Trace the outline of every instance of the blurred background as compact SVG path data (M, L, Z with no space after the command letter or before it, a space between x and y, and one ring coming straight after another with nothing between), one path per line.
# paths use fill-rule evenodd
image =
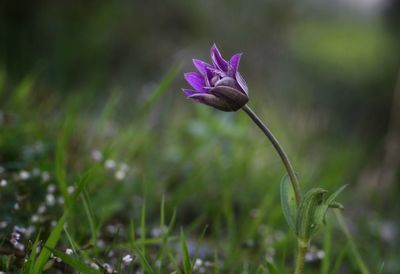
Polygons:
M316 239L312 250L324 250L324 256L309 259L309 273L325 273L337 264L337 273L366 273L361 265L366 264L371 273L396 273L400 271L399 215L400 125L400 2L396 0L266 1L212 0L192 1L175 0L155 1L39 1L1 1L0 7L0 178L9 182L1 191L0 221L4 222L1 233L6 240L14 225L30 226L38 208L49 203L49 185L55 185L61 193L64 186L72 186L75 179L90 166L102 166L87 189L97 229L71 228L78 244L95 241L102 237L107 245L108 225L118 225L126 229L132 219L139 218L145 199L149 227L158 222L163 198L168 217L176 209L177 232L180 226L195 240L207 224L204 260L219 253L225 273L255 273L255 268L268 257L278 262L278 268L291 268L293 241L281 215L279 200L279 180L285 173L279 159L268 142L243 113L223 113L188 101L180 89L187 86L181 73L194 70L191 60L197 58L209 61L209 48L215 42L226 59L237 52L243 52L240 70L250 88L250 104L271 128L286 149L300 175L304 190L318 186L333 191L345 183L350 185L339 199L345 205L344 218L363 259L359 259L332 215L328 234L335 238L329 252L323 231ZM35 229L60 217L61 202L48 216L32 224ZM33 182L27 188L25 180Z

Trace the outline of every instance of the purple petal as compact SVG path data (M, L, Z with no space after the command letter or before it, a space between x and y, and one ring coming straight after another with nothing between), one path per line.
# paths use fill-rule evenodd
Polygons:
M207 67L211 67L211 65L201 60L195 59L193 59L193 63L196 68L202 75L206 75L206 69Z
M246 95L248 95L248 88L246 83L244 79L238 71L236 73L236 80L239 85Z
M202 90L205 85L205 82L203 77L199 74L195 72L184 73L184 77L186 80L194 89L199 91Z
M221 54L217 48L215 44L214 44L211 49L210 53L212 62L213 62L214 66L225 72L229 71L228 70L228 62L225 60L223 58Z
M249 100L249 97L240 90L231 87L225 86L217 86L210 91L210 93L223 100L229 105L232 111L236 111L243 107Z
M187 96L191 96L200 92L197 91L188 89L182 89L182 90Z
M197 102L200 103L210 106L222 111L233 111L231 106L224 100L213 95L211 94L205 93L199 94L194 94L188 98L192 99Z
M234 78L228 77L223 77L222 79L218 80L215 84L215 86L227 86L233 88L237 88L236 81Z
M206 75L205 73L206 77L205 78L206 86L211 86L211 84L212 80L215 75L214 71L212 70L216 70L214 68L210 67L206 67Z
M231 74L234 75L235 75L238 70L239 65L242 53L238 53L234 55L233 55L230 60L229 63L233 73Z

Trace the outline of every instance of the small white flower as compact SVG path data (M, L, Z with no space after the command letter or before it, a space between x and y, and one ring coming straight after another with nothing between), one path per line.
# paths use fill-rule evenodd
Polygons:
M104 163L106 169L111 169L109 170L115 169L116 165L116 162L114 160L110 159L109 159L105 161L105 165Z
M113 271L113 270L109 264L105 263L103 265L104 270L108 273L112 273Z
M3 179L0 181L0 186L2 187L6 187L8 183L7 180Z
M195 261L195 263L193 267L196 271L197 270L201 267L203 266L203 261L201 259L197 258Z
M69 248L68 247L65 251L66 255L72 255L73 254L73 250Z
M325 256L325 252L322 250L318 250L316 254L316 255L321 261Z
M129 254L126 255L122 258L123 262L127 265L131 263L133 260L132 256Z
M21 243L17 242L14 246L16 249L20 251L24 251L25 250L25 246Z
M44 170L41 174L41 177L44 182L46 182L50 180L50 176L49 172L45 171Z
M204 263L203 262L201 259L197 258L195 261L195 265L200 266Z
M70 195L71 194L75 191L75 187L73 186L68 186L67 191Z
M61 263L62 261L62 259L58 257L54 257L56 261L56 262Z
M115 174L115 179L119 181L123 181L121 180L125 179L126 175L126 172L122 170L118 170Z
M99 270L99 267L96 263L92 262L90 263L90 267L96 270Z
M55 196L52 194L47 194L46 197L46 204L49 206L54 206L55 204Z
M153 238L157 238L163 235L168 231L168 227L166 227L165 225L162 227L158 227L152 228L150 233Z
M25 180L29 179L31 175L28 171L22 170L19 172L19 177L21 180Z
M17 225L13 227L13 232L19 233L20 234L24 234L26 232L26 228L19 226L18 227Z
M17 203L15 203L14 206L14 210L19 210L20 209L20 205Z
M16 232L12 232L11 234L11 238L17 241L20 240L21 236L20 234Z
M38 207L37 212L39 214L43 214L46 210L46 206L42 204L43 205L41 205Z
M93 150L91 154L92 159L98 162L99 162L103 159L103 155L102 155L101 151L97 150Z
M31 219L32 223L36 223L39 222L40 219L38 215L34 214L35 215L32 215Z
M6 221L2 221L1 223L0 221L0 229L3 229L7 227L8 223Z
M49 184L47 187L47 192L50 193L54 193L56 189L56 186L53 184Z
M99 248L104 248L105 246L105 242L104 241L100 239L100 240L97 241L96 246Z

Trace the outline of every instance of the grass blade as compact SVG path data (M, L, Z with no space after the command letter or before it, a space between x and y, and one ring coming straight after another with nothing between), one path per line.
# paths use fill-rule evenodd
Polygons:
M155 273L150 264L146 258L143 252L138 248L136 248L136 252L139 257L140 260L143 268L144 268L145 272L143 273L147 273L146 272L151 274L155 274Z
M53 249L56 245L61 235L66 218L66 213L64 213L64 214L60 219L50 234L44 246L47 247L42 249L35 263L35 265L33 269L33 273L36 274L42 273L43 269L51 254L50 249Z
M192 272L192 266L191 262L187 245L185 236L182 228L181 231L181 235L180 240L181 244L182 256L183 265L185 274L191 274Z
M180 70L180 66L173 66L167 73L161 81L157 88L156 89L145 103L142 109L141 113L146 113L159 99L167 90L170 86L178 73Z
M267 263L266 261L267 268L270 274L280 274L280 273L276 266L272 262L267 260Z
M92 238L91 240L94 245L96 245L97 241L97 234L94 214L92 209L87 191L84 188L83 192L83 196L82 194L81 197L84 207L85 212L87 216L91 233L92 234Z
M370 274L370 272L366 266L360 254L352 236L345 222L341 212L338 210L334 210L336 218L337 218L339 224L349 243L351 252L353 253L353 256L362 274Z

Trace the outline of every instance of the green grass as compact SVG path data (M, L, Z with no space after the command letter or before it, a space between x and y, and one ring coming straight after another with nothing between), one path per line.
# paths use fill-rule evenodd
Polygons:
M0 255L2 271L40 273L44 268L55 269L58 263L51 253L62 260L61 265L82 273L97 273L106 271L106 264L123 273L132 273L137 270L148 273L199 273L201 268L208 273L287 273L292 272L295 238L286 223L280 206L279 183L285 172L273 148L242 113L220 113L206 107L187 102L183 104L170 86L179 69L173 68L166 76L144 104L134 104L129 108L124 108L126 95L119 91L111 92L108 100L101 105L93 96L70 95L67 99L56 94L46 95L33 93L34 81L30 76L8 94L3 93L0 108L4 113L17 117L1 127L0 136L0 165L7 169L3 175L10 183L0 194L3 207L0 211L0 218L9 221L8 228L1 230L2 239L7 239L14 225L35 228L31 236L24 236L26 262L18 262L13 250ZM304 149L309 140L299 142L296 138L297 126L286 122L287 115L270 104L264 109L261 103L253 107L261 112L283 143L301 175L303 191L317 185L327 189L336 189L347 182L351 184L340 199L345 204L351 200L352 182L363 155L363 144L353 139L339 142L323 131L327 139L318 143L323 149L311 151ZM353 238L349 230L344 230L343 219L337 224L335 219L328 217L328 227L319 232L312 245L318 250L324 250L326 256L321 260L306 264L306 273L371 273L375 270L385 273L381 258L368 253L369 248L378 248L371 232L360 226L356 227L365 235ZM22 151L39 140L45 148L26 157ZM18 210L13 209L16 193L25 194ZM31 173L29 180L21 180L16 177L22 169ZM41 175L33 175L35 169L49 172L50 180L44 180ZM57 202L51 206L46 204L46 195L53 195ZM127 263L122 260L126 254L132 255L133 261ZM54 195L48 192L49 185L56 185ZM45 213L37 213L37 209L45 203ZM32 215L40 215L40 221L32 222ZM73 249L73 255L65 255L66 248ZM311 159L309 155L318 153L319 160ZM310 118L309 113L298 113L305 119ZM93 150L98 157L92 160ZM0 241L5 249L7 241ZM36 246L41 246L41 252L36 251Z

